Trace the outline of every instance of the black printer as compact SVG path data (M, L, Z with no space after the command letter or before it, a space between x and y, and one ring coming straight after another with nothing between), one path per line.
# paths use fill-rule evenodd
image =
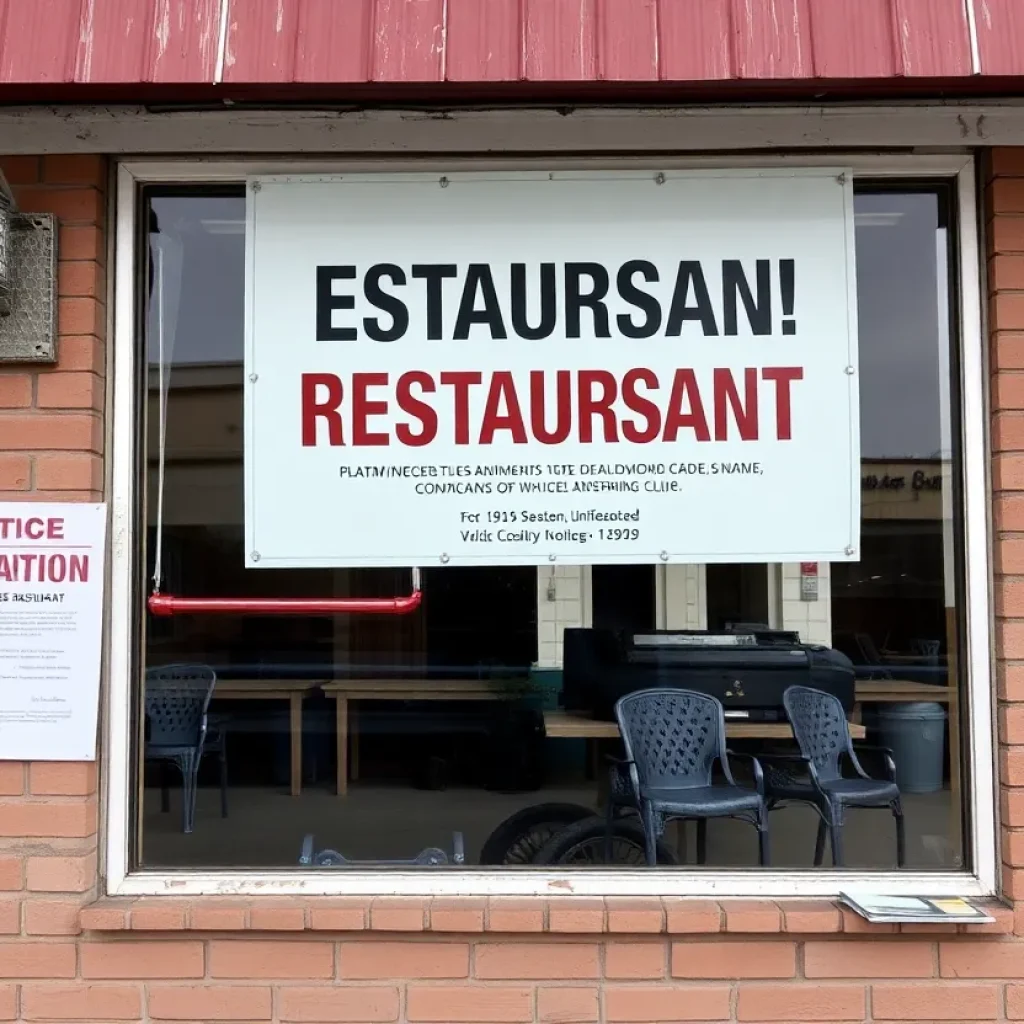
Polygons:
M854 672L852 663L843 653L827 647L801 643L798 633L739 624L729 629L712 631L652 630L640 632L571 627L564 630L562 705L568 711L589 714L601 719L612 720L615 701L633 691L656 687L688 689L712 695L722 703L727 717L759 721L777 721L785 718L781 696L790 685L806 685L835 695L848 713L854 705Z

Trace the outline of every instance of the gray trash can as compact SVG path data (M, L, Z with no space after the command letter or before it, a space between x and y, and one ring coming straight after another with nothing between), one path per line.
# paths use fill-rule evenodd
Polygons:
M881 705L878 712L878 724L882 745L891 749L896 768L897 783L903 793L929 793L939 791L943 785L943 777L946 711L937 703L914 702Z

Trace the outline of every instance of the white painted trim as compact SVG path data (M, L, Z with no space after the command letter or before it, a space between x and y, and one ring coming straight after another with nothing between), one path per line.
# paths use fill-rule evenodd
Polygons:
M735 169L816 168L825 163L834 164L841 157L843 166L872 177L952 177L971 161L969 153L925 154L842 154L816 155L771 153L730 157L676 154L670 157L649 155L589 157L499 154L486 157L457 155L402 159L400 169L422 174L453 170L462 173L501 170L527 171L534 170L553 171L587 169L613 170L730 168ZM245 160L228 157L191 158L183 156L160 160L128 159L123 162L140 181L175 183L203 181L244 185L247 175L272 174L358 174L399 170L392 156L316 157L258 155Z
M715 871L682 869L595 871L581 869L570 871L505 869L501 871L424 869L420 872L400 871L266 871L246 873L198 871L135 873L108 890L111 896L171 895L177 897L224 895L373 896L614 896L811 897L836 897L841 890L858 888L890 895L935 895L975 897L990 895L977 878L968 874L900 872L880 873L821 871Z
M111 472L110 511L110 597L106 733L102 756L106 793L105 873L109 890L113 890L127 877L131 828L131 738L134 617L142 612L135 602L134 572L136 535L134 517L136 474L134 433L136 388L135 242L136 178L128 167L121 165L117 170L114 258L114 307L113 356L109 359L113 396L113 429L109 431Z
M970 46L972 70L973 75L982 75L982 65L977 27L977 14L974 0L964 0L965 10Z
M391 153L412 161L423 154L614 152L625 154L773 150L821 150L827 147L902 151L1024 144L1024 101L1005 100L983 102L882 103L861 105L749 105L639 108L581 107L569 109L361 110L272 110L246 109L154 111L140 106L7 107L0 110L0 137L4 154L76 153L139 154L187 153L192 155L277 153L358 155Z
M447 44L449 24L449 0L442 0L440 53L441 61L440 77L442 81L447 81L448 73L448 48Z
M101 679L97 733L99 757L106 744L108 723L107 710L110 706L111 646L102 641ZM103 431L104 453L112 450L114 415L114 354L111 346L105 346L103 362L104 379L109 384L105 389L103 415ZM117 197L117 168L109 166L106 175L106 200L104 204L106 223L113 225L116 219ZM99 789L98 827L100 835L107 835L110 814L106 791L101 785ZM104 265L111 268L115 265L116 241L113 230L104 232ZM103 494L110 495L113 487L113 459L106 458L103 469ZM104 326L105 338L113 338L115 318L112 300L105 305ZM104 595L111 594L113 574L112 556L109 552L104 569ZM102 639L111 635L111 602L105 601L102 619ZM100 843L98 871L101 879L106 877L105 849ZM115 532L111 524L112 510L108 502L107 511L107 535L112 538ZM112 540L108 546L112 550Z
M967 496L968 658L971 768L968 795L974 810L970 837L976 873L891 873L747 871L565 871L283 872L127 872L130 829L129 803L131 734L133 617L142 610L135 606L133 511L135 496L134 384L135 380L134 245L137 181L241 180L246 173L263 173L270 161L231 164L201 161L127 162L118 170L115 287L113 461L109 709L103 756L107 800L106 863L108 892L115 895L173 893L179 896L221 893L453 895L457 894L600 895L835 896L841 887L864 886L889 892L985 896L997 890L997 853L993 764L990 572L982 317L974 164L964 155L870 156L842 154L843 163L869 176L959 177L961 333L963 341L963 438ZM822 158L660 160L658 166L809 164ZM324 166L301 165L306 173L339 167L327 161ZM370 170L374 165L349 163L343 170ZM601 167L628 162L601 159ZM494 160L472 162L482 167L496 165ZM547 167L572 163L548 160Z
M214 73L213 84L219 84L223 82L226 59L228 34L228 26L230 0L220 0L220 7L218 25L217 53Z
M995 786L995 756L993 707L995 700L995 670L991 631L993 602L991 583L992 563L989 530L991 503L986 353L981 281L984 269L979 240L979 214L974 163L965 166L958 176L959 237L960 341L962 388L961 438L965 504L965 552L968 689L968 793L973 811L972 829L964 836L972 848L972 861L978 880L987 891L995 892L998 887L999 845L997 839L998 803Z

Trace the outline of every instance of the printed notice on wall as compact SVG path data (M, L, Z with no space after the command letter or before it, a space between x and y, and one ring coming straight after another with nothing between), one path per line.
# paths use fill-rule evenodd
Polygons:
M841 168L754 171L485 173L253 178L248 184L246 332L246 565L256 567L702 562L849 561L860 557L859 420L852 175Z
M0 503L0 760L90 760L95 758L103 614L104 558L106 515L104 505Z

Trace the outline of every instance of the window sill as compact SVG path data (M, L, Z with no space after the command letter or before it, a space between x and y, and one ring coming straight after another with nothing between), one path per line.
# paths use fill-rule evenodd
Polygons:
M873 925L830 900L771 900L611 897L600 899L585 897L538 898L480 897L271 898L207 897L185 900L159 896L139 898L105 897L82 908L78 924L84 932L347 932L430 933L667 934L857 934L926 933L1011 934L1014 930L1014 911L996 900L984 904L997 921L993 924Z

